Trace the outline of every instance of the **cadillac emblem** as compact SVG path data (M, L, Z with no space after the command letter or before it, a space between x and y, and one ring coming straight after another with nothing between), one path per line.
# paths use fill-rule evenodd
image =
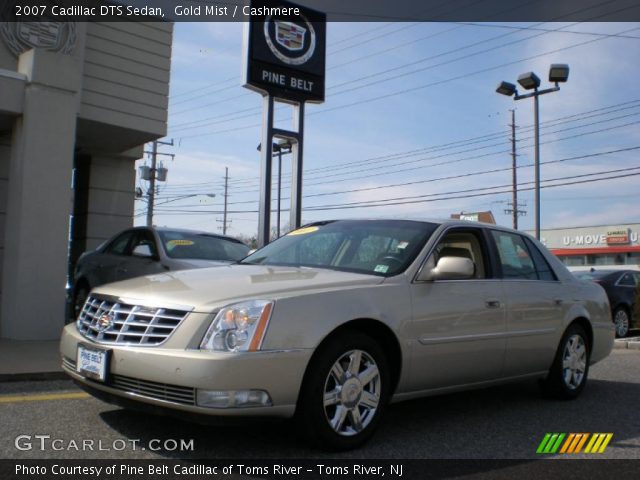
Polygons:
M270 16L266 17L264 24L264 33L267 45L273 54L281 61L289 65L301 65L305 63L313 56L316 46L316 35L313 26L304 16L300 15L302 22L294 22L274 19Z
M115 315L111 312L107 313L103 313L98 319L96 323L96 327L99 333L104 332L110 328L114 323L115 319Z
M34 21L20 21L13 13L12 5L16 6L14 2L7 2L7 5L0 10L0 36L11 53L17 57L29 49L38 48L70 55L75 47L77 38L76 27L76 22ZM52 4L52 2L43 0L42 4Z

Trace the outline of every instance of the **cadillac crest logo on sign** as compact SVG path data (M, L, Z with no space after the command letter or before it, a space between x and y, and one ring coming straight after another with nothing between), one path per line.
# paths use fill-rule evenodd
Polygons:
M312 24L307 21L305 17L301 16L304 21L304 26L289 21L275 20L271 17L267 17L264 23L264 31L265 39L272 53L281 61L289 65L301 65L307 62L313 55L315 51L316 39L315 31Z
M326 14L285 0L252 0L251 4L263 13L251 16L251 21L246 23L244 34L245 62L243 66L243 85L247 88L285 100L300 102L323 103L325 93L326 25ZM295 14L285 13L295 9Z

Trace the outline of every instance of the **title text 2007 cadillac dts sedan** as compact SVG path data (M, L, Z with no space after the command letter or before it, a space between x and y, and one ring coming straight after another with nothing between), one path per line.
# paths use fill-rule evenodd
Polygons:
M237 263L226 267L164 273L102 286L92 291L76 323L66 327L60 344L64 370L91 393L114 402L133 401L137 404L217 416L296 416L303 431L322 448L344 449L356 447L371 436L389 401L538 377L545 391L559 398L575 398L585 386L589 366L610 354L614 336L607 298L601 286L576 280L543 246L527 235L501 227L457 221L435 222L400 220L344 220L315 223L294 231Z

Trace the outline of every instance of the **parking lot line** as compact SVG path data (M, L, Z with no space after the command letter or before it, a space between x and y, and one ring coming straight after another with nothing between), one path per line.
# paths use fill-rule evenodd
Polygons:
M0 403L11 403L26 402L39 401L62 400L82 399L89 398L89 394L82 392L76 392L72 393L47 394L29 395L0 396Z

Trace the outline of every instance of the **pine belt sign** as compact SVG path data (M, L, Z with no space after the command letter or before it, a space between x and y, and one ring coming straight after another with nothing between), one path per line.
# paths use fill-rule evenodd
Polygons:
M299 102L320 103L324 101L325 87L326 14L282 0L263 0L251 3L252 10L261 14L252 16L245 33L246 66L243 70L245 87L283 99Z

